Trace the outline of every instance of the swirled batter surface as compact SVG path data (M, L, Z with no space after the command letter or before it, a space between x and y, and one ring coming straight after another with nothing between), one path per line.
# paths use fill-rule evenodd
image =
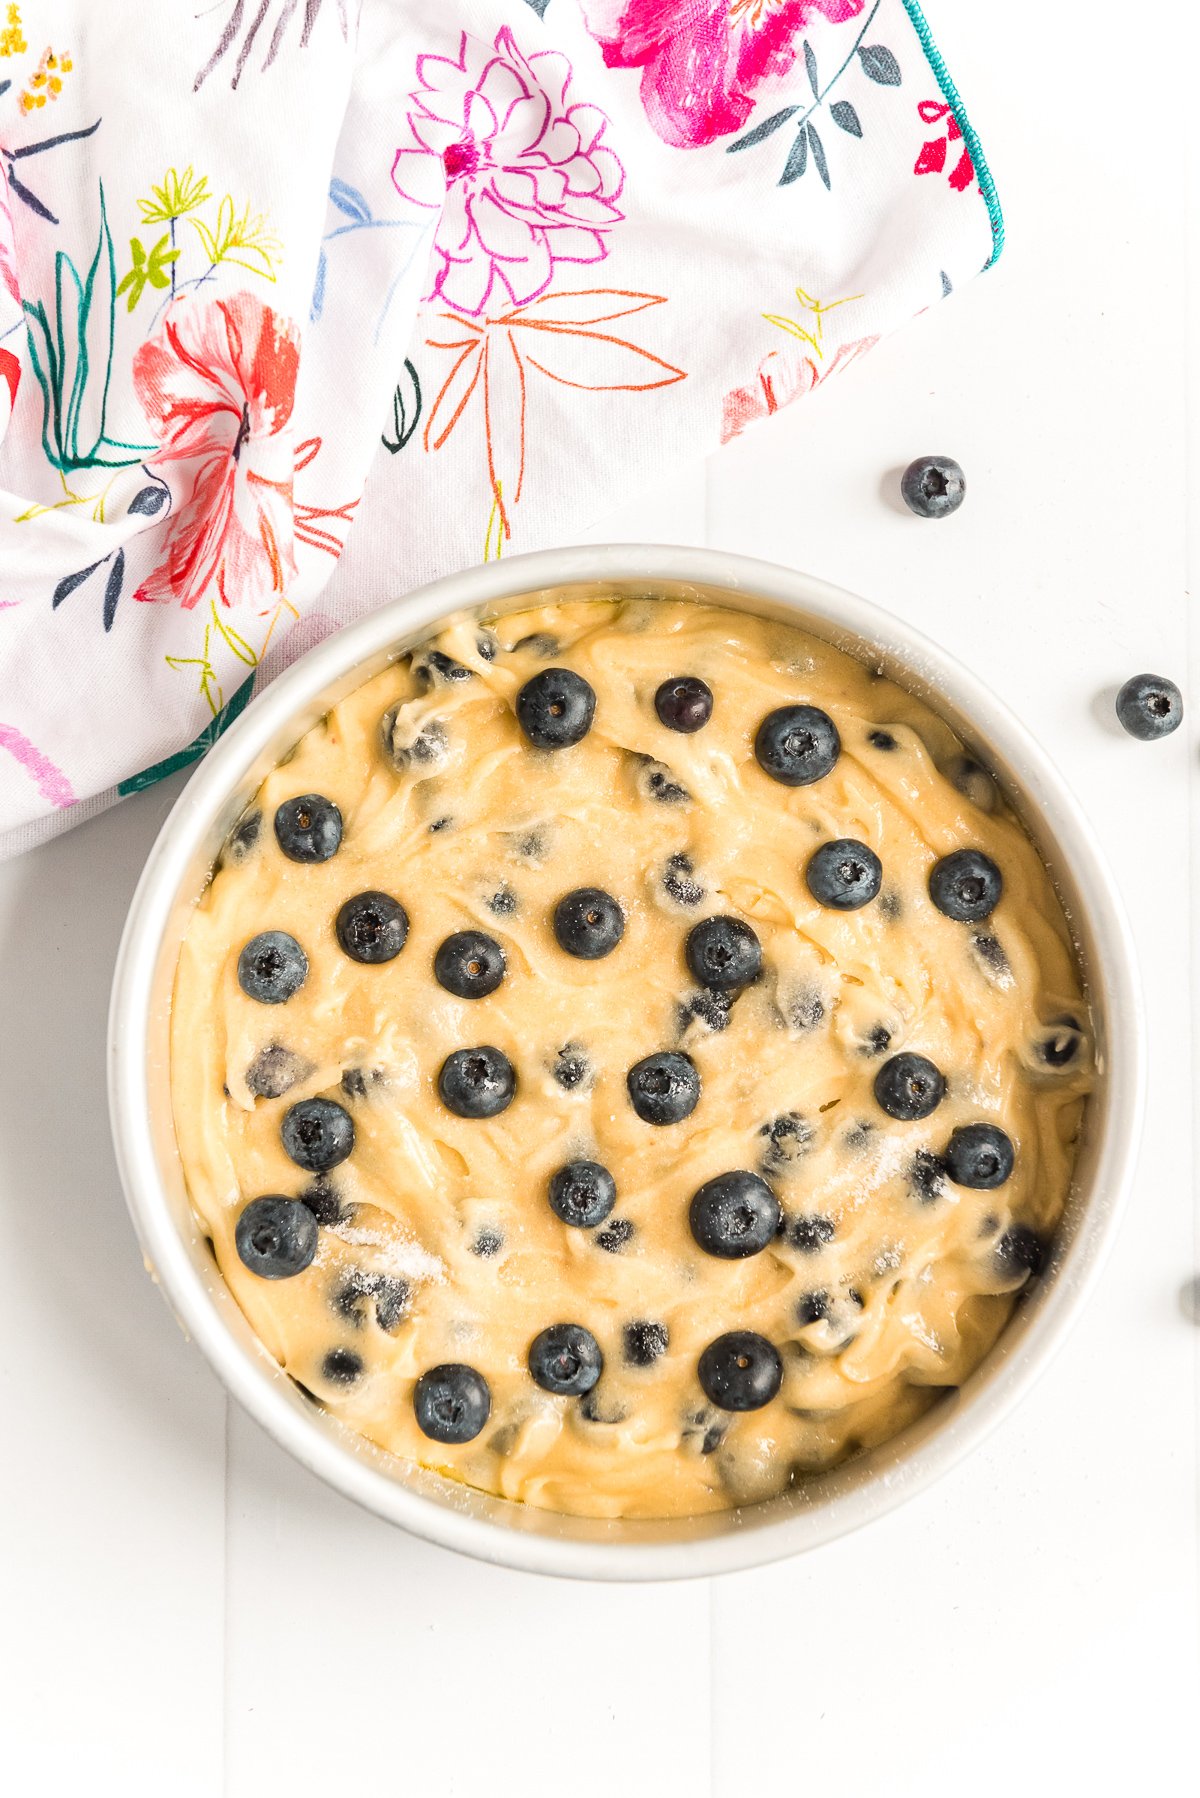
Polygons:
M194 913L179 962L173 1014L173 1091L177 1136L190 1193L228 1285L270 1353L315 1397L375 1443L489 1492L555 1510L607 1517L673 1516L755 1501L892 1435L968 1374L993 1343L1064 1207L1091 1065L1085 1004L1062 907L1031 840L944 723L922 703L847 655L795 630L706 606L595 598L449 628L341 701L265 781ZM692 1237L688 1207L698 1187L731 1169L758 1173L778 1199L783 1224L767 1248L743 1259L716 1258ZM755 731L773 707L818 705L836 721L842 751L830 773L808 786L782 786L755 761ZM318 1221L315 1256L294 1277L265 1279L242 1263L234 1232L246 1203L265 1194L300 1198ZM726 1411L704 1396L697 1361L716 1336L745 1328L773 1343L783 1363L779 1394L755 1411ZM547 666L573 669L596 691L595 721L582 742L556 751L531 748L514 715L518 689ZM487 1380L491 1415L472 1441L446 1446L417 1427L413 1387L424 1370L465 1363ZM732 998L696 987L683 950L693 924L717 913L746 921L762 943L762 973ZM438 1070L452 1051L487 1044L504 1051L517 1075L514 1101L494 1118L457 1117L438 1097ZM985 851L1003 873L1004 894L986 923L955 922L931 903L928 877L938 859L967 846ZM601 1379L585 1397L552 1396L532 1379L526 1357L540 1331L566 1321L591 1331L604 1357ZM701 1076L700 1102L683 1122L655 1127L633 1111L625 1075L642 1056L684 1050ZM816 847L846 837L870 846L883 866L878 897L843 913L815 901L804 874ZM303 1171L284 1150L280 1126L292 1105L321 1095L353 1120L353 1152L324 1176ZM394 896L410 919L404 950L383 965L350 959L333 928L344 902L367 889ZM596 886L620 901L626 930L615 951L593 962L563 953L550 920L563 894ZM286 1003L261 1004L238 984L239 952L263 931L285 931L304 949L308 975ZM462 1000L434 980L434 955L447 936L480 929L503 948L506 974L489 997ZM280 804L312 793L335 802L344 824L338 852L310 866L284 856L272 826ZM1016 1148L1012 1175L992 1191L955 1184L943 1158L956 1126L998 1124ZM932 1060L947 1085L937 1109L913 1122L887 1116L874 1094L878 1069L901 1050ZM609 1169L618 1192L610 1217L593 1229L566 1226L546 1198L554 1171L581 1158ZM703 678L715 698L710 722L692 735L666 729L653 704L659 683L683 673Z

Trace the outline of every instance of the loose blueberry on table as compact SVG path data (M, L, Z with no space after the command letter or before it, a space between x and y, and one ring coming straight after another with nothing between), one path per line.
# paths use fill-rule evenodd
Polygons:
M1178 686L1168 678L1149 674L1140 674L1130 678L1121 687L1116 698L1116 714L1123 728L1132 736L1143 741L1158 740L1174 732L1183 720L1183 700Z
M928 455L916 459L908 465L901 476L901 493L906 505L918 517L929 519L945 518L957 510L965 498L966 486L962 467L953 459L943 455Z

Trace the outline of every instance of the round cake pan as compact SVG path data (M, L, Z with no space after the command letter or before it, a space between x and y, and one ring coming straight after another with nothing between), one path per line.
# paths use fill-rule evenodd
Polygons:
M176 1315L233 1396L275 1439L329 1484L381 1516L433 1542L509 1567L583 1578L646 1579L707 1575L755 1565L807 1550L870 1521L943 1474L998 1423L1046 1366L1087 1297L1113 1234L1136 1154L1143 1099L1143 1022L1133 946L1115 887L1077 802L1031 735L980 680L898 618L808 575L749 559L700 549L635 545L557 549L473 568L393 601L313 648L252 703L198 766L158 837L133 900L115 971L109 1038L110 1107L115 1148L128 1203L148 1266ZM492 616L530 605L597 594L665 597L715 603L796 625L875 665L940 712L997 778L1052 871L1078 946L1095 1025L1098 1071L1068 1206L1043 1273L1027 1290L995 1348L972 1377L891 1442L764 1504L688 1519L626 1523L567 1517L494 1498L388 1455L352 1432L302 1393L261 1346L224 1284L188 1200L173 1131L169 1084L169 1014L179 946L223 840L267 772L336 701L452 615Z

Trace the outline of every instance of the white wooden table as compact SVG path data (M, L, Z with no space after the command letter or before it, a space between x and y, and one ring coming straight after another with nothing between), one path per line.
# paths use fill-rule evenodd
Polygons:
M1200 316L1184 285L1200 251L1200 184L1185 63L1198 38L1183 0L1154 8L1151 46L1125 6L1026 9L929 0L928 16L984 135L1009 220L1010 246L995 272L879 349L861 369L596 527L591 536L706 542L801 565L906 613L984 674L1052 749L1096 822L1121 883L1141 950L1152 1038L1150 1112L1135 1197L1101 1288L1067 1348L1026 1404L966 1466L871 1530L788 1565L717 1582L635 1590L584 1588L483 1568L408 1539L320 1487L232 1407L143 1274L109 1151L103 1082L102 1029L115 944L141 861L180 784L170 782L0 872L0 999L5 1153L0 1161L0 1368L4 1397L0 1485L0 1783L7 1792L185 1798L347 1792L448 1798L853 1792L860 1798L1145 1790L1195 1772L1198 1349L1179 1291L1196 1269L1194 1060L1200 993L1189 965L1189 864L1199 874L1200 632L1188 643L1189 586L1200 550L1200 456L1187 428L1200 400ZM1141 668L1172 674L1191 701L1187 727L1166 745L1135 746L1106 719L1096 697ZM926 449L954 453L968 470L970 498L954 523L921 527L899 512L883 477Z

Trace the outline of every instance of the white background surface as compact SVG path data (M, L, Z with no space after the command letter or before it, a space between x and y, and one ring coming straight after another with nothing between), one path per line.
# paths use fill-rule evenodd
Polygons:
M1190 964L1189 865L1199 874L1200 635L1187 626L1198 545L1200 316L1188 286L1200 241L1186 0L1162 0L1139 27L1130 9L929 3L926 11L989 152L1011 233L998 268L816 396L587 534L714 544L800 565L905 613L983 674L1049 745L1090 812L1119 875L1141 952L1152 1043L1149 1121L1134 1198L1103 1283L1068 1346L1027 1403L970 1462L880 1525L798 1562L714 1583L630 1590L570 1586L475 1566L406 1538L317 1485L230 1405L143 1275L109 1150L103 1086L103 1022L115 945L142 859L180 784L161 786L0 872L0 1003L3 1111L0 1278L0 1784L15 1793L230 1798L348 1792L440 1798L855 1792L856 1798L1063 1793L1195 1788L1197 1674L1197 1332L1178 1301L1197 1264L1193 1049L1200 999ZM1191 700L1186 728L1164 745L1137 746L1106 720L1096 698L1142 667L1175 676ZM886 474L931 448L958 456L971 482L963 513L935 528L898 511Z

